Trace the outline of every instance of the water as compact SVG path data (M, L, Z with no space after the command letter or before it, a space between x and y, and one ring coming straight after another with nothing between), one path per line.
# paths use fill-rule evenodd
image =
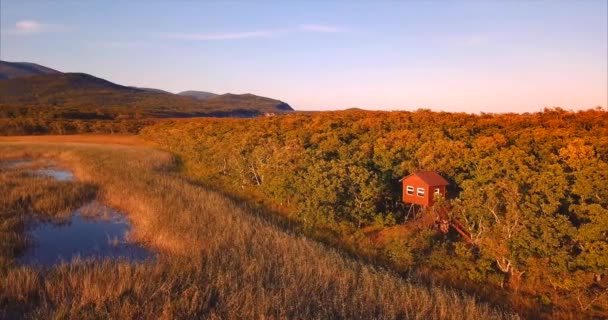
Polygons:
M155 257L153 253L141 246L127 241L126 239L131 227L125 216L116 210L95 201L73 212L68 221L57 222L41 221L34 221L28 225L26 233L28 238L33 242L17 259L18 263L25 265L40 266L51 266L63 262L71 262L74 258L91 259L101 259L108 258L125 259L131 261L140 261ZM74 176L71 171L59 169L50 166L40 169L31 169L30 174L50 177L58 181L74 181ZM1 165L10 170L24 167L33 163L33 161L17 159L0 162Z
M68 170L64 170L53 167L51 162L51 166L41 169L31 170L30 172L35 175L41 176L45 176L53 178L59 181L74 181L74 176L72 172ZM12 159L10 160L0 161L0 166L10 170L11 169L16 169L33 165L35 161L24 159Z
M82 209L76 210L68 222L60 224L48 222L37 223L27 230L28 237L34 241L33 245L27 248L25 252L17 259L20 264L50 266L63 262L69 262L73 259L78 257L86 259L91 258L99 259L106 258L119 258L131 261L141 261L152 257L153 253L140 246L127 242L125 238L131 228L127 220L117 211L105 206L101 209L106 210L106 216L102 218L90 218L82 216Z
M74 180L74 178L73 173L67 170L63 170L52 168L48 168L46 169L41 169L35 170L32 172L36 175L46 176L51 177L58 181L70 181Z

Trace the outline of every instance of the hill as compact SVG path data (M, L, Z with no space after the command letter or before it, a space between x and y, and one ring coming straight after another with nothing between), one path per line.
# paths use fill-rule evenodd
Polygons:
M217 106L224 104L228 105L241 106L249 108L253 108L256 106L262 107L269 112L286 111L293 111L293 109L286 103L276 100L247 93L248 94L234 94L228 93L226 94L220 95L206 100L209 104Z
M22 62L9 62L0 60L0 80L11 79L15 78L26 77L35 75L50 74L58 74L62 72L56 70L36 64L32 63Z
M170 94L172 95L173 93L161 89L153 88L142 87L130 86L133 88L146 91L154 92L159 93Z
M203 100L218 96L217 94L203 91L199 91L189 90L190 91L185 91L178 93L178 95L183 96L190 97Z
M206 100L202 100L162 92L119 85L106 80L82 73L55 73L0 80L0 117L33 116L38 117L42 115L54 119L117 119L216 116L250 117L272 112L292 111L291 106L281 101L249 94L243 95L234 95L230 94L218 96Z

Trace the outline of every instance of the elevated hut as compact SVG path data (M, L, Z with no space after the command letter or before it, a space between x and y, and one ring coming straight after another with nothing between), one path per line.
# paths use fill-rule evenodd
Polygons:
M436 172L432 171L418 171L400 179L403 185L403 201L407 203L416 204L425 207L429 207L433 205L436 196L446 197L446 188L449 184L449 182Z
M446 188L450 183L436 172L430 171L418 171L401 179L403 186L403 201L410 204L419 205L425 208L433 206L438 196L446 197ZM438 208L433 208L431 215L425 215L429 218L434 218L434 224L438 227L441 232L445 233L449 232L450 227L459 233L467 243L474 244L469 234L461 222L457 219L448 215L449 209L449 205ZM411 210L415 206L409 206Z

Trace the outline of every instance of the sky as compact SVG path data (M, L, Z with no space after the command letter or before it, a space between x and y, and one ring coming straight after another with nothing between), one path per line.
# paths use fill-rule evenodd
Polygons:
M57 1L1 0L0 5L0 58L4 60L33 62L65 72L84 72L124 85L157 88L173 92L197 90L219 93L252 93L285 101L298 110L328 110L354 108L377 110L413 110L424 108L440 111L477 112L535 112L549 106L577 110L608 106L608 0L550 1L273 1Z

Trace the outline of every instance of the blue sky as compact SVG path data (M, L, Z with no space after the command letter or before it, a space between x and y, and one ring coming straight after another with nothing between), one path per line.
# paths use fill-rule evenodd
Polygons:
M225 2L199 1L31 1L1 0L1 55L2 60L34 62L66 72L85 72L125 85L160 88L168 91L199 90L221 93L253 93L280 99L301 110L341 109L354 107L386 110L428 108L435 110L475 112L525 112L555 106L576 110L608 105L608 0L566 1L431 1L427 2L327 1L247 1Z

